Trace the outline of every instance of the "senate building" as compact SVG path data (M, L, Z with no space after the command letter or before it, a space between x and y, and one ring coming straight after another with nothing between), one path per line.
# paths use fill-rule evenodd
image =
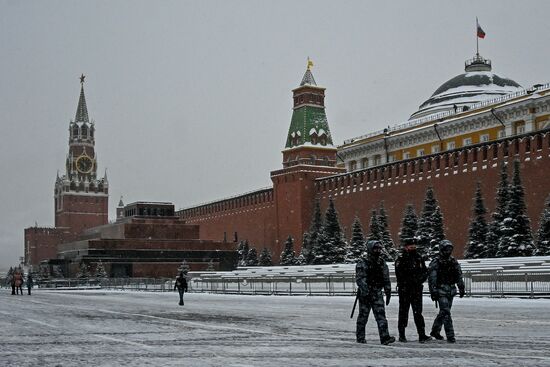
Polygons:
M27 265L56 264L62 268L66 276L72 276L82 261L92 267L101 259L111 276L155 276L174 275L161 271L186 259L194 270L202 270L211 262L219 271L236 267L236 243L246 238L253 247L270 249L276 262L289 235L294 238L296 252L300 251L303 233L309 230L314 204L318 199L323 211L332 198L348 239L354 217L359 217L364 227L369 223L371 211L384 203L392 236L397 239L405 206L411 203L419 213L427 186L433 188L443 215L446 235L455 245L455 255L461 258L467 239L475 188L479 182L489 212L495 208L495 193L501 168L517 160L520 164L527 210L534 230L538 225L538 219L550 190L548 168L550 164L550 84L523 86L494 72L491 61L477 54L465 62L464 72L446 81L429 96L417 96L419 108L405 121L346 140L340 145L333 141L331 129L338 129L338 121L329 123L330 114L325 107L328 91L315 80L309 62L300 83L293 89L290 101L293 109L287 136L281 137L282 145L281 165L271 172L272 187L226 198L213 198L211 202L175 211L171 203L138 202L126 205L119 203L116 222L108 223L108 204L109 184L106 174L98 176L98 164L94 146L95 123L89 119L84 95L83 78L76 115L69 125L69 145L64 174L57 177L54 190L55 228L30 227L25 229L25 261Z

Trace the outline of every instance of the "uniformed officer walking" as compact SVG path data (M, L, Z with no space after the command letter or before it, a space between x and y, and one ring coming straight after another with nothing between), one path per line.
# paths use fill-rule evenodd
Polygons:
M368 252L367 257L359 260L356 266L356 282L358 287L359 313L356 324L356 339L358 343L365 343L365 331L366 325L370 311L372 310L377 323L381 344L387 345L391 343L395 342L395 338L389 335L384 303L383 292L387 295L385 304L388 305L391 297L391 286L388 267L380 256L383 246L379 241L368 241L367 246Z
M431 262L429 268L429 275L428 279L430 292L432 300L439 304L439 312L434 321L430 335L438 340L444 340L440 333L443 324L448 343L452 343L456 342L451 315L451 309L454 297L457 293L457 285L460 298L464 297L465 288L460 265L456 259L451 256L453 249L453 244L447 240L442 240L439 246L439 253Z
M403 240L403 246L402 251L395 263L395 272L397 283L399 303L398 329L400 342L407 342L405 330L408 324L409 310L412 306L413 316L419 338L419 342L423 343L432 339L425 334L425 324L422 312L423 305L422 298L423 284L427 278L427 269L424 261L421 256L416 250L416 241L413 237Z

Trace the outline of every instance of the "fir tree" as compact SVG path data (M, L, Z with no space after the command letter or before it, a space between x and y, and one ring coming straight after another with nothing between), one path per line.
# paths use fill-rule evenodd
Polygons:
M211 272L215 271L215 267L214 266L213 261L211 258L207 266L206 271L213 271Z
M248 254L250 250L250 246L249 245L248 240L243 240L245 241L242 241L241 259L239 262L239 266L247 266L248 260Z
M380 233L381 240L384 246L384 250L383 255L385 261L395 261L398 255L398 252L392 239L388 227L388 220L386 212L384 207L384 203L381 201L379 209L378 221Z
M270 251L266 248L264 247L260 254L259 261L259 265L262 266L272 266L272 257Z
M499 257L503 255L499 251L499 244L501 240L501 229L504 219L508 217L507 208L510 196L510 191L506 164L501 165L500 179L497 187L496 200L496 206L494 211L492 214L492 220L488 227L487 242L487 252L488 257Z
M417 244L419 252L424 255L431 257L433 248L432 247L439 245L434 243L434 232L435 230L433 222L433 216L438 206L433 189L430 185L426 191L421 214L418 220L418 227L416 232Z
M249 249L246 260L246 266L257 266L258 264L258 259L257 250L253 247Z
M464 256L465 259L474 259L487 257L487 238L488 226L486 220L487 209L484 204L480 183L478 181L475 193L473 209L473 215L471 219L469 230L469 238L465 249Z
M374 208L371 213L371 216L369 228L369 233L367 237L367 240L376 240L381 241L382 237L381 236L381 230L378 218L377 212Z
M418 220L414 208L412 204L408 204L405 209L399 236L400 242L400 247L402 247L405 239L414 238L418 227Z
M177 270L178 274L182 272L185 273L187 273L188 272L190 268L186 260L184 259L183 259Z
M298 258L300 265L313 264L315 258L315 254L312 247L313 246L310 237L310 233L308 232L304 232L303 236L301 253Z
M365 240L362 228L361 223L358 217L356 216L352 225L352 233L349 250L346 257L346 263L355 263L367 253L366 241Z
M530 221L526 213L526 209L524 195L524 190L521 182L520 173L520 162L515 159L514 164L513 178L509 188L510 197L507 207L507 212L508 216L503 219L500 231L501 234L499 243L497 256L507 257L524 256L532 256L534 252L534 245L530 225Z
M76 276L77 278L86 279L90 277L90 274L88 266L83 262L80 263L79 271Z
M445 239L444 227L443 220L443 216L438 205L432 215L432 235L430 240L429 249L427 252L428 257L432 258L438 253L439 249L439 245L441 241Z
M280 256L280 265L288 266L296 264L295 263L295 259L294 242L293 238L289 235L286 241L285 240L284 248Z
M544 207L540 217L539 224L539 228L537 232L536 245L536 255L541 256L550 256L550 194L545 203L545 207Z
M334 201L331 197L329 200L329 205L325 214L325 223L318 240L318 251L316 251L316 255L315 262L318 264L323 264L344 263L347 250L347 245L343 237L342 230L338 219L338 215L334 205Z
M108 275L103 265L101 260L100 259L96 265L95 274L96 279L97 278L107 278L108 276Z
M322 237L323 224L319 198L315 202L308 238L309 238L307 243L308 245L305 250L304 256L308 264L316 263L316 259L319 251L322 251L319 247L319 238Z

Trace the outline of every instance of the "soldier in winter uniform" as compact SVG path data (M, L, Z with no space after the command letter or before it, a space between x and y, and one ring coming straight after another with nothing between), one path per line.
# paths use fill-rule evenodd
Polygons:
M421 256L416 250L416 241L414 238L404 239L402 252L397 259L395 263L395 271L397 282L399 301L399 306L398 329L400 342L407 342L405 331L408 323L409 309L412 306L414 320L421 344L432 339L425 334L425 324L422 312L422 298L423 284L427 278L427 269L424 261Z
M188 291L188 287L186 278L184 273L182 270L176 278L174 289L175 290L177 289L179 293L179 305L182 306L184 305L183 297L184 293Z
M381 343L385 345L395 342L395 338L389 335L388 328L388 324L386 319L383 292L384 291L386 295L386 305L389 305L391 294L391 286L388 268L386 264L380 256L383 246L379 241L368 241L367 246L368 252L367 257L359 260L356 266L356 282L358 287L359 313L356 325L356 339L358 343L365 343L365 328L371 308L378 326L379 334Z
M457 294L457 287L461 299L464 295L465 291L461 268L457 260L451 256L453 249L453 244L447 240L442 240L439 246L439 253L431 262L429 268L429 287L432 300L439 303L439 313L434 321L430 335L439 341L443 339L440 333L443 324L448 343L456 343L451 315L451 309L454 296Z

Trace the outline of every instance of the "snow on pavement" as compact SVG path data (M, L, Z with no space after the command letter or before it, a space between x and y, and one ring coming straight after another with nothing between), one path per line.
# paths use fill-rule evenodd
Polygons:
M100 290L70 291L36 290L32 296L13 296L4 288L0 294L0 366L318 366L550 366L550 300L504 299L456 299L452 312L458 342L452 345L442 341L418 344L411 313L407 330L409 342L384 346L380 345L375 323L371 316L367 328L367 345L355 344L355 320L349 318L354 298L350 297L262 296L219 295L194 293L186 294L184 307L177 306L178 293L121 292ZM391 334L396 335L398 299L394 297L387 311ZM424 298L424 313L428 331L437 311L428 298Z

